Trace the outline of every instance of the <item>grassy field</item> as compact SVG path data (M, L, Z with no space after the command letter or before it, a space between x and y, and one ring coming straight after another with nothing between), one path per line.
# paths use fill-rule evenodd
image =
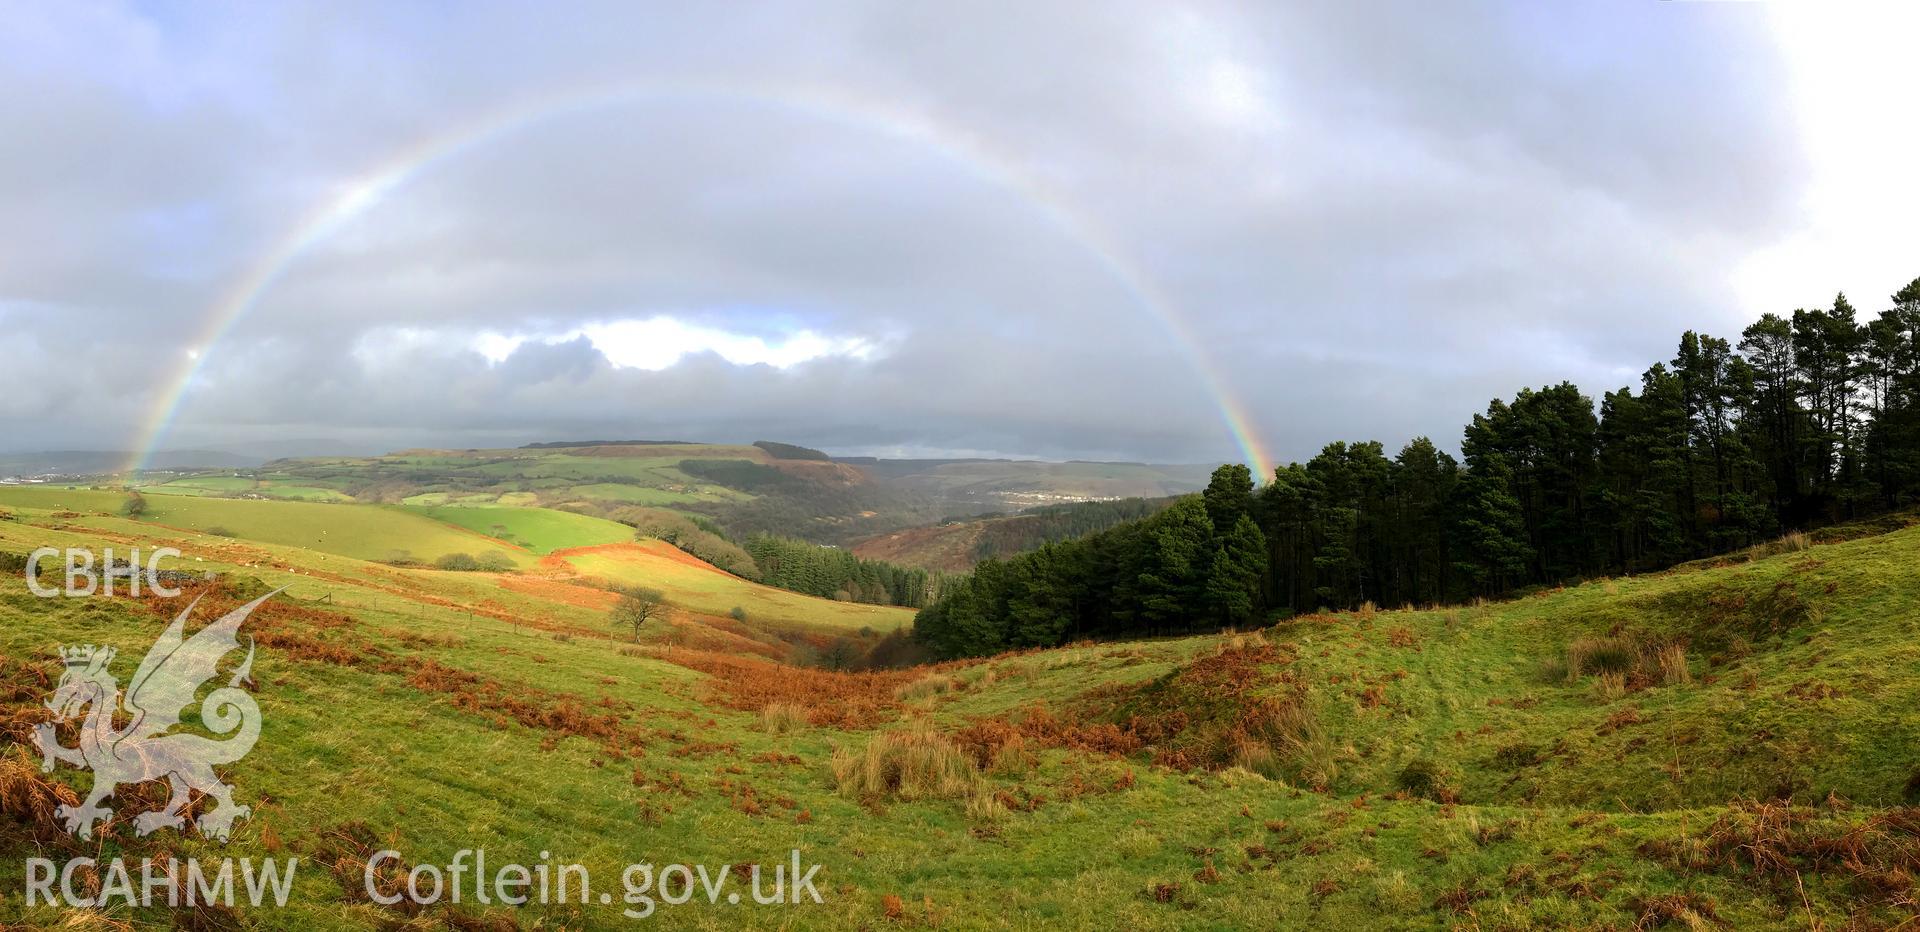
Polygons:
M884 632L912 624L913 609L832 601L747 582L694 559L663 541L649 540L561 555L567 564L589 577L617 585L638 585L659 588L674 604L714 616L729 615L735 607L743 610L749 619L773 619L826 630L847 631L869 628Z
M489 922L498 927L620 928L620 873L631 862L733 865L817 862L822 905L660 904L648 922L670 928L995 928L1038 924L1088 928L1889 928L1913 921L1920 864L1920 810L1914 810L1920 690L1920 529L1478 606L1312 616L1241 634L1059 648L935 668L853 675L782 666L746 654L675 646L676 624L626 644L605 624L605 594L566 582L555 563L608 578L674 560L677 551L616 548L550 556L526 574L441 573L371 564L294 544L216 537L114 516L119 492L0 489L0 548L176 542L188 563L291 589L248 621L265 726L259 747L221 772L254 811L225 848L190 833L134 837L129 820L165 794L124 791L104 841L81 846L59 833L50 805L88 777L66 767L45 778L22 743L59 668L56 644L111 644L122 683L180 602L118 598L34 599L14 573L0 578L0 919L29 927L359 928ZM302 858L290 904L240 915L116 909L104 916L23 905L24 857L158 856ZM579 862L613 902L504 908L469 902L410 916L365 902L355 859L384 846L414 864L446 864L460 848L485 847L489 863ZM687 565L687 592L747 584ZM222 588L205 594L213 610L244 596ZM180 499L182 503L284 508L300 505ZM364 509L309 505L333 516Z
M597 447L537 450L408 451L380 457L336 457L284 460L260 469L211 471L185 476L160 475L138 484L143 491L186 496L260 497L305 501L359 501L431 506L450 504L523 506L592 504L693 505L752 501L754 495L695 479L677 468L684 459L736 459L765 464L770 458L756 447L703 444L675 444L638 447Z
M535 449L407 450L382 456L305 458L275 461L257 469L209 470L198 474L153 473L136 482L143 490L177 495L358 502L422 507L492 505L553 508L612 517L628 506L661 507L702 514L728 527L738 538L765 531L837 545L909 528L936 535L943 529L918 528L950 515L1011 510L1078 500L1195 491L1205 484L1209 470L1197 466L1013 461L861 461L861 467L831 462L775 458L755 446L673 443ZM942 554L916 565L951 569L967 562L963 555Z
M673 444L528 450L407 451L379 457L345 457L290 460L275 464L272 480L263 484L263 491L282 482L357 491L362 499L392 501L388 496L397 488L408 505L472 504L553 505L593 502L656 505L712 504L752 500L752 495L692 478L677 467L686 459L736 459L765 464L770 458L756 447L704 444Z
M146 496L147 508L140 522L167 529L203 533L216 532L244 541L294 546L321 553L363 560L386 560L400 553L427 562L450 553L499 554L517 565L530 565L535 559L524 550L422 515L395 508L282 501L242 500L154 494ZM126 500L125 493L32 487L0 488L0 505L80 511L71 521L92 526L120 511Z
M633 528L602 518L538 508L437 506L409 509L429 518L502 540L506 540L539 554L545 554L560 549L631 541L635 534Z

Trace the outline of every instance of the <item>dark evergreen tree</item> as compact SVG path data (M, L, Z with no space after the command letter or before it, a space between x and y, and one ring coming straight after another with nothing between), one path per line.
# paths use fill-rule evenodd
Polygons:
M1267 566L1267 546L1264 536L1249 514L1241 514L1227 532L1218 539L1204 585L1205 604L1218 620L1227 625L1242 625L1253 620L1258 612L1262 578Z
M1145 623L1150 633L1164 633L1180 629L1200 604L1211 549L1212 529L1203 502L1188 498L1163 512L1137 577L1140 620Z
M1829 309L1766 315L1744 330L1737 351L1725 339L1682 333L1673 359L1648 367L1637 386L1606 393L1598 405L1566 382L1495 401L1463 431L1460 463L1421 437L1389 461L1379 443L1331 443L1307 462L1281 466L1257 493L1244 466L1217 469L1207 489L1152 515L982 567L922 610L915 636L946 656L1060 643L1071 638L1177 633L1260 621L1278 613L1491 595L1603 573L1640 572L1754 543L1779 532L1920 501L1920 279L1893 295L1892 306L1864 326L1843 295ZM769 573L783 572L782 554L753 552Z
M1227 464L1213 471L1209 485L1202 494L1205 508L1215 534L1224 534L1233 527L1240 517L1249 515L1252 511L1254 483L1249 468L1240 464Z

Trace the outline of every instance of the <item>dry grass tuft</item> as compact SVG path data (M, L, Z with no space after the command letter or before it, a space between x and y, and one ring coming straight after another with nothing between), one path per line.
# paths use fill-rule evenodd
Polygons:
M1457 791L1450 785L1449 774L1442 766L1429 758L1416 758L1408 763L1396 777L1396 787L1411 796L1447 803L1457 801Z
M48 779L41 774L36 763L27 759L25 749L21 748L17 754L10 754L0 759L0 815L27 826L32 837L43 843L65 838L64 828L54 814L60 805L77 805L81 801L71 788Z
M961 683L953 676L935 673L901 685L892 690L895 699L904 702L914 701L945 694L959 687Z
M1657 666L1658 681L1664 685L1685 685L1692 682L1691 674L1685 648L1677 644L1671 644L1659 649L1654 655Z
M1300 701L1281 705L1272 714L1268 736L1285 755L1286 764L1301 783L1319 790L1329 789L1339 776L1338 748L1311 707Z
M1710 929L1723 927L1726 923L1719 917L1714 899L1703 894L1685 893L1651 895L1630 901L1627 907L1639 915L1634 928L1647 929L1674 926L1690 929Z
M1787 903L1803 904L1804 889L1816 887L1816 879L1830 890L1842 884L1859 903L1885 906L1899 915L1910 915L1916 902L1916 877L1920 877L1920 809L1894 808L1862 817L1784 801L1734 803L1702 832L1675 841L1649 845L1645 851L1682 871L1740 870L1773 885ZM1710 919L1711 901L1672 904ZM1678 913L1663 907L1659 912Z
M1596 676L1593 685L1595 695L1604 701L1612 701L1625 697L1627 690L1627 679L1625 674L1620 672L1606 672Z
M1575 640L1568 645L1566 659L1567 678L1571 682L1588 675L1610 673L1624 674L1633 667L1636 653L1634 646L1622 638L1612 637L1583 637Z
M1685 685L1692 682L1686 648L1682 643L1658 640L1646 641L1630 636L1580 637L1568 645L1564 660L1551 658L1541 664L1544 678L1572 683L1590 675L1604 681L1594 683L1597 692L1604 697L1616 697L1616 685L1629 691L1664 685Z
M774 702L762 708L761 713L763 730L771 734L785 734L802 729L808 724L808 715L805 708L796 704L783 702Z
M983 789L976 789L968 799L966 805L966 816L971 821L983 823L993 823L1001 821L1009 815L1010 811L1000 797Z
M1236 744L1231 765L1271 779L1284 778L1283 764L1279 755L1270 744L1245 738Z
M830 762L840 793L864 798L923 799L957 799L971 797L982 786L979 772L969 755L926 723L915 723L907 728L874 735L862 750L836 749Z

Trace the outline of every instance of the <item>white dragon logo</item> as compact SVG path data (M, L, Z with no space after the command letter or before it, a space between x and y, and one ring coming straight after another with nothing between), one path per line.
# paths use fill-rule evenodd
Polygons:
M240 684L251 683L252 647L225 687L215 689L199 704L203 724L216 735L233 735L222 741L191 733L169 733L202 685L214 676L223 657L240 646L235 633L252 611L280 590L231 611L187 639L183 626L199 599L182 611L145 655L122 698L117 681L108 669L116 650L91 646L61 649L65 671L47 705L59 723L88 710L74 748L59 745L53 723L37 725L33 740L43 754L42 770L51 772L59 760L94 772L94 785L81 806L61 806L55 811L69 832L90 840L96 823L113 815L100 804L121 785L167 779L172 794L164 810L142 814L134 822L140 837L164 827L182 828L186 820L179 814L192 789L215 799L218 807L199 816L196 823L201 835L226 842L235 819L250 814L251 808L233 803L232 788L219 780L212 767L240 760L252 749L261 731L259 706ZM123 728L115 728L116 711L122 704L129 719Z

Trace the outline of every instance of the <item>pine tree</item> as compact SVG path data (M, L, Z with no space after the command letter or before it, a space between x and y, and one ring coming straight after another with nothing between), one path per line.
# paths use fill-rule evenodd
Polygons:
M1266 540L1250 515L1242 514L1217 544L1209 568L1204 591L1205 601L1210 611L1226 625L1241 625L1253 620L1257 613L1261 579L1267 564Z
M1240 464L1226 464L1213 471L1209 484L1202 494L1206 511L1215 535L1225 535L1241 517L1250 514L1252 509L1254 485L1249 468Z
M1451 584L1448 518L1459 466L1452 457L1442 452L1426 437L1417 437L1399 451L1393 472L1395 545L1391 557L1394 591L1387 594L1390 601L1436 602L1447 598Z
M1137 575L1140 618L1155 632L1170 630L1183 625L1195 611L1208 566L1207 559L1212 531L1203 501L1188 497L1158 516L1142 571Z
M1503 460L1495 456L1482 461L1479 468L1468 471L1459 484L1459 500L1456 510L1463 559L1457 565L1458 570L1473 582L1474 590L1481 593L1498 593L1522 579L1535 554L1526 542L1520 503L1512 491L1510 473Z

